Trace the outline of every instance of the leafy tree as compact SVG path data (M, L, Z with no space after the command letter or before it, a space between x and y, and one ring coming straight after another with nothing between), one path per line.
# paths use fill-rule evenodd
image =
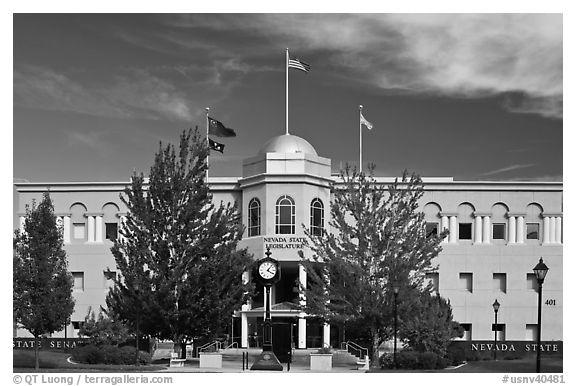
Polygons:
M35 339L35 368L39 369L39 338L43 335L58 331L65 327L74 307L74 301L72 297L73 281L72 275L67 270L66 254L63 248L62 228L57 225L53 205L48 192L46 192L37 207L34 201L31 208L27 206L23 231L15 230L13 244L14 249L13 264L13 311L16 322L31 333Z
M426 237L424 214L418 210L418 204L423 194L423 183L417 175L408 176L406 172L387 187L376 182L371 165L368 174L358 173L348 167L341 172L342 183L333 187L334 192L329 225L333 232L316 236L306 230L313 256L304 258L302 262L308 274L307 288L301 288L301 295L307 297L305 310L308 314L331 323L364 326L364 330L357 333L367 336L372 358L372 365L378 366L378 347L383 341L393 337L393 314L394 304L393 287L396 282L405 296L418 297L420 292L430 291L425 282L425 274L434 270L431 261L441 250L440 241L446 236L446 232Z
M408 301L403 304L403 309L401 313L402 327L399 331L400 337L411 347L417 351L426 352L432 352L444 358L447 354L447 349L452 339L458 336L462 336L463 330L459 323L452 320L452 312L449 301L438 295L434 295L427 291L418 291L417 296L408 297Z
M115 241L112 251L120 274L107 298L107 306L134 327L138 316L140 332L163 339L170 339L181 346L184 358L186 343L196 338L214 338L224 330L232 312L241 305L250 289L242 281L242 272L249 268L253 258L244 250L237 250L237 244L241 237L243 228L235 205L214 204L205 180L208 149L197 130L182 133L178 153L173 145L160 145L146 185L143 175L134 175L122 198L128 209L126 221L120 232L122 237Z
M106 315L101 309L96 319L95 312L90 308L88 314L85 318L85 322L79 331L80 335L88 337L90 342L96 346L109 345L117 346L127 340L129 336L129 331L127 326L123 322L118 320L112 315Z

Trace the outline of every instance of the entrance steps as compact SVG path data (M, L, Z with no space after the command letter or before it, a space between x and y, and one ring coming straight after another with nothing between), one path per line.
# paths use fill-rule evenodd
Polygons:
M332 350L333 356L332 361L333 367L356 366L359 358L351 354L345 350ZM237 360L241 361L242 357L242 353L248 351L249 358L257 356L262 352L262 348L251 348L247 349L237 348L226 349L220 350L223 356L223 360ZM310 354L317 353L318 349L293 349L292 363L296 365L309 366Z

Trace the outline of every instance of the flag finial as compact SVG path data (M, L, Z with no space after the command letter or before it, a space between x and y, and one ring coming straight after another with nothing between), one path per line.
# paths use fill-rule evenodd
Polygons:
M362 110L363 109L363 105L359 105L359 109Z

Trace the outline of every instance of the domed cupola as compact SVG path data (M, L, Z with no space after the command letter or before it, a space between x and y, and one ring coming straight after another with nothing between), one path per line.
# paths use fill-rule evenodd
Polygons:
M259 154L274 153L300 153L311 154L316 156L318 155L315 149L309 142L302 138L294 135L287 134L274 137L270 140L260 149Z

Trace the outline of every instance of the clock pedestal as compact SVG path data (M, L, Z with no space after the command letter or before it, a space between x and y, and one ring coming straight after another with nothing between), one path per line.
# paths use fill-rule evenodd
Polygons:
M250 369L251 370L283 371L283 367L280 363L273 351L272 340L272 327L270 311L271 306L270 293L270 285L265 285L266 295L265 315L263 329L263 351Z

